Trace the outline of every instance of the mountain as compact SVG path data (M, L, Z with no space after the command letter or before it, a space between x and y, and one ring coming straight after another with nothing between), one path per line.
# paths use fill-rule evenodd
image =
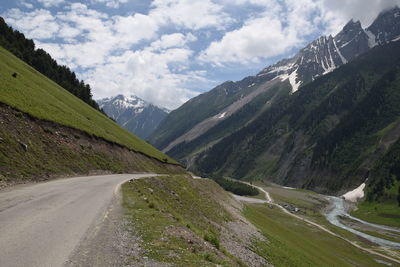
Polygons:
M364 101L372 101L372 96L380 90L384 93L396 93L390 89L395 83L377 89L388 77L391 70L397 70L398 44L394 42L400 39L400 9L396 7L380 14L368 28L363 29L360 23L352 20L335 36L321 37L313 41L294 56L267 67L255 76L247 77L237 82L227 82L189 101L170 113L149 140L158 148L186 164L189 169L205 174L218 173L242 179L267 179L282 184L313 189L320 192L339 192L364 181L369 169L373 169L373 163L385 153L390 146L382 148L374 137L378 136L388 140L386 144L391 144L397 140L396 116L388 118L376 116L369 132L364 137L360 129L345 130L346 121L359 122L368 106ZM356 143L365 141L369 145L353 147ZM343 136L355 138L345 142ZM324 144L332 144L327 151ZM375 112L381 112L381 107L376 107ZM365 149L363 156L357 155ZM343 151L337 150L343 145ZM386 98L382 101L393 101Z
M226 137L198 155L195 161L196 170L203 173L212 173L216 172L238 178L266 178L277 183L302 188L307 188L326 193L336 192L362 183L369 175L379 160L398 140L400 136L399 82L400 72L398 65L400 58L400 43L393 43L372 50L333 72L305 85L295 94L282 95L271 107L245 126Z
M153 133L161 121L165 118L169 111L165 108L163 109L149 103L133 95L129 96L117 95L118 96L98 100L97 102L107 115L113 119L120 125L129 131L141 138L146 139L149 135Z
M266 68L255 76L249 76L238 82L227 81L213 89L190 100L178 109L171 112L150 137L150 142L163 151L167 152L180 143L192 141L239 110L257 97L261 97L266 93L272 98L272 88L278 85L283 88L286 82L290 86L288 90L295 92L302 85L312 81L321 76L352 60L375 46L398 40L400 33L400 9L396 7L380 14L368 28L362 29L360 22L349 21L335 37L320 37L299 51L294 57L282 60L277 63ZM246 119L252 119L251 115ZM259 114L255 111L254 115Z

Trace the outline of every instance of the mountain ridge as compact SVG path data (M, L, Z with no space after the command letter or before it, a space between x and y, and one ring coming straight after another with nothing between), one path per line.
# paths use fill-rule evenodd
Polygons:
M309 84L294 94L282 97L272 108L268 110L253 123L233 133L199 155L195 165L198 171L208 173L216 172L239 178L266 178L280 184L310 189L325 193L340 192L359 184L367 178L371 170L380 167L373 164L386 153L393 143L397 141L400 135L399 120L399 111L396 106L397 94L395 90L399 71L396 67L399 59L400 44L396 42L373 50L360 58Z
M293 92L297 91L300 86L312 81L359 56L377 45L386 43L397 38L400 34L399 26L394 27L388 22L391 18L392 24L400 25L400 9L397 7L381 13L371 25L365 29L361 28L361 23L350 20L336 36L322 36L311 42L294 56L290 58L283 59L265 68L256 75L246 77L238 82L227 81L209 91L190 100L169 114L150 137L149 141L163 152L167 152L180 143L187 142L204 133L212 127L215 123L205 123L206 120L212 120L212 117L226 113L221 121L227 118L244 105L234 106L244 97L253 93L248 102L258 95L271 90L270 86L265 86L270 80L278 79L283 82L289 82ZM187 114L191 114L190 118Z
M303 167L297 164L301 157L301 153L311 153L312 148L307 145L309 135L320 138L335 128L346 113L353 112L351 108L364 98L372 88L370 83L379 83L375 76L381 72L377 69L364 68L359 63L349 64L370 51L371 60L362 59L376 68L375 64L393 64L385 55L385 61L380 60L376 55L386 49L396 57L397 41L400 34L400 9L396 7L380 14L370 26L363 30L359 21L350 20L337 35L317 38L291 58L282 60L265 68L255 76L249 76L238 82L227 82L187 102L180 108L170 113L150 139L153 144L186 165L189 169L205 175L216 173L237 178L254 179L271 179L277 183L313 189L320 192L339 192L355 185L365 178L366 169L356 175L356 179L350 178L340 185L334 182L327 182L310 179L305 183L293 181L296 165L297 171L305 173L307 162ZM191 113L190 106L199 113L205 112L198 107L214 108L205 116L184 126L185 120L191 121L184 114ZM234 99L228 101L220 100L219 108L212 103L206 104L208 100L220 95L224 96L223 92L230 92ZM334 80L327 81L326 75L342 68L356 75L351 79L343 70L333 75L338 78L347 77L344 81ZM178 117L180 115L181 124L176 123L172 129L163 127ZM300 124L304 120L311 125L304 129L290 128ZM280 117L282 110L293 110L294 113L287 113L288 118ZM296 99L303 99L296 102L297 111L287 105ZM235 109L235 105L248 96L249 101ZM217 119L219 123L209 124L209 128L203 127L207 121ZM319 88L325 82L329 89L310 90L315 87ZM370 77L356 71L354 66L369 73ZM339 113L327 112L330 106L337 108ZM238 134L247 126L247 134ZM271 128L260 131L264 126L269 124ZM335 174L329 174L330 178L325 181L336 178ZM302 112L311 112L306 117L302 116ZM317 105L320 109L314 109L313 105ZM312 121L318 117L318 123ZM175 129L179 129L183 133L178 133ZM252 165L255 171L249 171ZM369 161L374 162L372 155ZM300 94L308 96L300 98ZM350 97L345 101L341 98ZM309 90L308 94L303 90Z
M103 109L106 114L113 119L120 125L129 131L141 138L146 139L156 128L169 112L169 110L165 108L161 108L146 101L134 95L126 96L120 94L118 95L97 100L100 108Z

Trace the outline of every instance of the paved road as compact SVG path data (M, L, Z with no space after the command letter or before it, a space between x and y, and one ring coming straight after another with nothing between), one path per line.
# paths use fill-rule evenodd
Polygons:
M125 174L116 175L81 177L59 180L28 186L18 187L11 190L0 192L0 267L19 266L38 266L43 267L50 266L54 267L64 265L73 251L88 234L93 234L107 214L107 208L111 202L120 184L128 179L155 176L151 174Z

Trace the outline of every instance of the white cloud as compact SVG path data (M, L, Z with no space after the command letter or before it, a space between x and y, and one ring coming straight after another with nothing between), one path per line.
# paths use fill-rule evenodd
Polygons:
M327 33L335 33L339 32L344 25L346 23L351 19L360 20L363 26L364 27L368 27L378 15L382 10L393 7L396 5L400 5L400 0L337 0L333 1L329 0L322 0L318 1L321 11L321 17L327 24Z
M91 84L96 98L119 93L133 93L151 102L171 108L175 108L197 93L185 89L189 83L196 81L206 84L208 80L203 77L207 72L191 70L189 66L194 52L189 48L189 44L196 41L197 37L192 33L183 33L182 30L199 30L205 28L216 28L221 29L232 20L222 11L222 7L208 0L186 1L171 0L161 1L157 0L152 3L148 14L117 15L111 16L105 13L94 10L82 3L72 3L52 14L47 10L37 10L30 12L23 12L19 10L10 10L5 13L6 20L35 40L38 46L46 50L62 64L83 70L82 77ZM159 35L162 27L177 28L175 32ZM89 3L107 3L116 2L121 3L125 1L110 1L94 0ZM49 42L48 38L57 38L57 41ZM137 44L141 44L141 49L136 48ZM146 45L142 46L144 41Z
M157 32L160 26L152 17L146 15L140 14L135 14L127 17L119 16L113 17L114 22L112 28L116 33L114 37L116 39L118 46L123 47L128 47L132 44L136 43L142 40L149 40L153 39L157 36Z
M327 0L234 0L219 0L227 4L240 6L251 5L258 6L259 12L248 18L240 28L226 32L221 39L211 42L207 48L201 52L199 59L204 62L212 62L219 66L229 63L249 64L284 54L290 50L305 44L313 34L337 34L350 19L360 20L365 27L369 25L383 9L392 7L400 2L400 0L339 0L335 1Z
M316 29L311 20L312 15L316 8L314 1L310 0L286 0L285 2L277 1L249 1L263 6L263 10L256 17L252 17L245 21L242 27L226 33L220 40L212 42L207 49L202 52L199 59L204 62L212 62L217 65L221 66L225 63L233 63L248 64L253 62L257 62L262 58L267 58L280 55L286 52L290 49L298 46L304 42L304 38L315 31ZM243 4L249 2L245 0L237 0L235 4Z
M360 19L364 26L368 25L383 8L392 6L400 0L214 0L149 0L147 12L134 14L132 10L93 9L99 4L113 8L118 8L129 0L87 0L78 2L61 0L18 0L19 5L27 8L34 7L29 4L40 2L43 8L24 12L18 9L11 9L2 14L6 21L36 41L38 47L42 47L60 62L80 72L78 75L90 83L96 98L114 95L120 93L135 94L154 103L171 108L175 108L191 97L198 94L186 88L199 88L198 84L205 85L204 90L212 83L207 76L219 71L229 72L228 63L236 63L235 68L239 65L245 70L272 58L287 55L287 52L300 47L322 32L326 34L336 32L351 18ZM198 59L204 65L195 64Z
M127 1L129 0L91 0L90 2L93 4L100 3L104 4L108 7L113 8L119 8L121 3L122 4L129 2Z
M271 57L283 53L289 48L299 43L298 38L290 32L284 30L280 21L275 19L263 18L257 18L247 21L245 25L239 29L226 33L223 38L219 41L212 42L208 48L200 54L200 59L205 62L212 62L218 65L225 63L238 63L247 64L253 62L258 61L260 57Z
M64 0L36 0L40 3L45 7L48 8L53 6L57 6L66 1Z
M6 14L6 21L11 24L20 29L26 34L28 38L43 39L49 39L54 38L59 29L58 23L49 11L44 9L37 9L30 12L22 12L21 10L13 8L9 10Z
M60 23L60 30L58 36L58 37L63 39L72 41L73 43L74 38L82 34L82 31L71 24L69 23Z
M233 21L227 13L223 12L223 6L216 4L209 0L155 0L151 3L153 8L149 15L157 19L163 24L171 23L177 26L194 30L210 27L215 27L222 30L228 24Z
M22 6L28 9L33 9L34 7L34 5L28 1L26 0L19 0L18 5L21 6Z
M202 73L195 73L191 72L178 74L171 71L171 66L175 64L183 65L187 65L189 59L192 54L191 50L184 48L172 48L164 49L159 52L155 52L151 47L140 51L132 52L127 52L121 55L110 57L106 64L98 67L92 72L86 75L86 80L90 82L96 89L96 97L105 97L110 95L110 91L115 92L121 92L125 94L129 94L133 93L153 103L170 108L175 108L198 93L185 89L186 83L196 79L202 79Z
M159 50L174 47L184 47L188 42L192 42L197 40L197 36L196 38L192 33L185 35L181 33L175 33L171 34L167 34L163 35L157 40L150 44L151 48L155 50Z

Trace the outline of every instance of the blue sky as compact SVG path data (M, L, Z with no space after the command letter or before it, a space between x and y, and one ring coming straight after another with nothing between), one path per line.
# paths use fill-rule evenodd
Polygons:
M51 54L59 63L67 65L91 86L96 99L120 94L134 94L157 105L174 109L189 99L227 80L240 80L246 76L255 74L268 65L282 58L293 55L296 51L318 36L337 33L346 22L352 18L361 21L364 27L368 26L381 10L399 4L399 0L199 0L21 0L9 1L0 1L0 13L10 25L24 33L29 38L34 39L36 44Z

